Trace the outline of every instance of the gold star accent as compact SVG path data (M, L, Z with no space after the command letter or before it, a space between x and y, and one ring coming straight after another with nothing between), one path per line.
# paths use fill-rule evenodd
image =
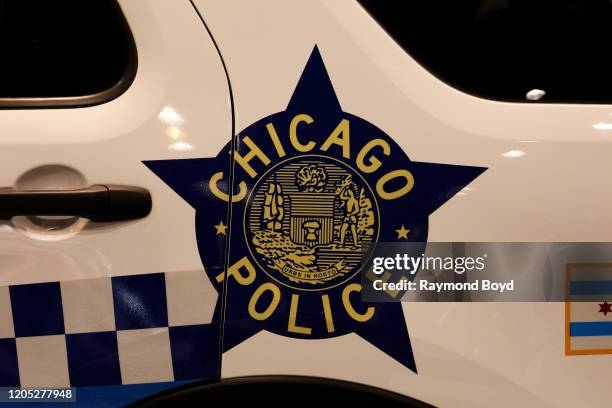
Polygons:
M226 235L226 231L228 227L225 225L224 224L222 220L221 220L219 224L213 226L216 230L216 235L217 235L221 234Z
M398 236L397 240L402 239L406 239L408 238L408 234L410 231L403 226L405 225L403 225L399 228L401 229L394 230L397 232Z

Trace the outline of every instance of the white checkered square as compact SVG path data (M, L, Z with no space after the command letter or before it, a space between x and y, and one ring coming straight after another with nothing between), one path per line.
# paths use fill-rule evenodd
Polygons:
M0 287L0 338L10 338L14 337L14 330L11 305L9 291L9 287Z
M23 337L16 339L17 355L19 363L19 374L21 383L21 387L66 387L70 385L65 337L64 335L55 335L51 336Z
M86 279L61 282L61 291L65 330L66 333L81 333L105 331L115 331L115 321L113 303L113 296L111 282L111 278L99 278L97 279Z
M194 270L196 271L165 272L165 278L168 314L168 322L169 326L178 326L210 323L218 295L203 270Z
M119 354L121 375L123 384L131 384L173 381L174 377L168 328L162 328L127 330L117 332L118 349Z

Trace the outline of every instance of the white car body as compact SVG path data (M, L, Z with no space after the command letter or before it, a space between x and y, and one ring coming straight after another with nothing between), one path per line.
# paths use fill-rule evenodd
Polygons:
M356 1L193 0L217 44L231 82L236 133L262 118L284 109L314 45L319 48L343 109L376 124L394 139L412 160L486 167L487 171L430 216L428 241L453 242L604 242L612 239L611 133L612 111L608 105L497 102L468 95L440 81L406 53ZM232 137L232 105L223 66L212 39L189 1L152 0L145 2L119 1L136 41L139 67L133 84L118 98L100 105L80 108L0 110L1 186L13 186L26 171L52 163L76 169L84 178L63 182L61 176L25 181L39 188L74 188L99 183L137 185L149 189L154 199L153 211L146 219L94 229L86 222L76 230L48 232L8 223L0 231L0 287L51 281L67 281L123 275L203 270L194 233L194 210L141 163L145 160L214 157ZM561 407L605 405L609 398L610 355L565 356L565 303L411 303L402 304L419 374L413 372L355 334L316 340L290 338L263 331L222 354L222 378L267 374L307 375L347 380L387 389L441 407L540 406ZM202 288L202 308L210 321L218 295L209 281Z

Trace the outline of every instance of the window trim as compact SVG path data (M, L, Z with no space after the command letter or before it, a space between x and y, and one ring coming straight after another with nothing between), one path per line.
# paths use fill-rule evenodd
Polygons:
M122 11L117 1L113 1L113 6L119 18L127 40L127 48L126 53L128 63L120 79L112 86L102 91L96 93L78 96L38 97L0 97L0 110L13 109L63 108L73 108L88 107L102 104L114 100L123 94L131 85L135 79L138 67L138 58L136 46L132 32Z

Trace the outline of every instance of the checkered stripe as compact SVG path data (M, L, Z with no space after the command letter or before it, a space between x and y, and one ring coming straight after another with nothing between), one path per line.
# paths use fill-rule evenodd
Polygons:
M219 327L210 323L217 295L203 271L162 273L0 287L0 386L43 387L107 385L145 383L210 378L216 376L219 365Z

